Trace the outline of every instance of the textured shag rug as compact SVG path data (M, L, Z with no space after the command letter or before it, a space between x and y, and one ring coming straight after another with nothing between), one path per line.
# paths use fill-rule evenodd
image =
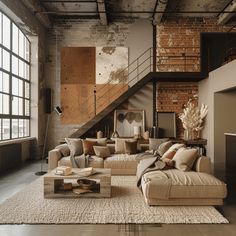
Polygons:
M228 223L227 219L222 216L214 207L204 206L155 206L151 207L145 204L141 191L136 187L135 176L112 176L112 197L103 199L81 198L65 199L67 198L53 199L44 199L43 192L43 177L36 180L21 191L5 201L0 206L0 224L82 224L86 223L97 224L103 224L108 223L117 224L130 223L143 224L164 223L168 224L185 223L189 224L200 223Z

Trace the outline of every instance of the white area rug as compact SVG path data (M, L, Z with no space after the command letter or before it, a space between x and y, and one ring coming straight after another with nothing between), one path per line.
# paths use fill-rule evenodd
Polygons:
M0 205L0 224L79 224L85 223L100 224L111 223L115 224L128 223L139 223L143 224L156 223L165 223L169 224L174 223L229 223L214 207L202 206L162 206L164 207L156 206L153 207L147 206L140 191L136 186L135 177L131 176L116 176L112 178L112 198L104 199L79 198L67 199L63 198L57 199L44 199L43 194L43 178L40 178L12 197L8 199Z

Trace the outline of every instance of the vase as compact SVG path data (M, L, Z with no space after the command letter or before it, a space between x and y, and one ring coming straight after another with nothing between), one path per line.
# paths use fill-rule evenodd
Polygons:
M191 129L185 129L184 132L184 140L192 140L193 138L193 130Z

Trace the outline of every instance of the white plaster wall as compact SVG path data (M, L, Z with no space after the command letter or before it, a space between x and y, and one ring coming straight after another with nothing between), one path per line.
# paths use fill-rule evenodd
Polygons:
M208 116L207 114L206 120L205 127L202 133L202 137L207 139L207 154L211 159L213 163L216 160L214 151L215 149L214 139L215 135L214 125L215 127L214 118L214 94L217 92L236 87L236 60L235 60L215 70L210 73L208 78L199 82L199 104L204 103L208 105L209 109ZM221 164L218 159L216 164ZM236 108L236 103L235 106ZM226 157L221 157L224 158Z

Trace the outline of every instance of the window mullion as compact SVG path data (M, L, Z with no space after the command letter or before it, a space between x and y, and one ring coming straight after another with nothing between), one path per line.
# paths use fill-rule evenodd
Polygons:
M13 30L12 27L12 21L10 21L10 66L9 83L9 91L10 95L9 100L9 107L10 123L10 139L12 139L12 46L13 42L12 31Z

